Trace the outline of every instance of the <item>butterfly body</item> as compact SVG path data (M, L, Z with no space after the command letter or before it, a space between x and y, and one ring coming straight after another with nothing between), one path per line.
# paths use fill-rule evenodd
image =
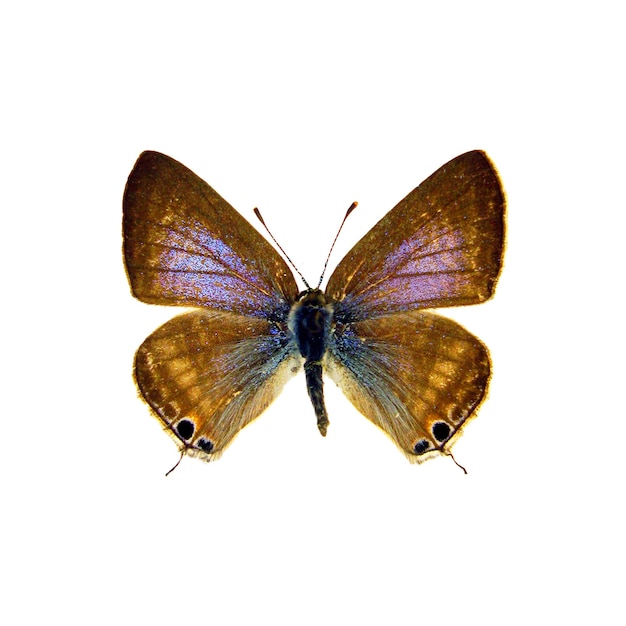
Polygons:
M300 294L297 303L292 306L289 317L289 328L298 346L301 356L305 359L304 366L308 393L314 408L320 433L325 437L329 423L323 395L323 361L330 336L333 313L332 303L328 302L323 292L318 289L308 289Z
M500 270L504 238L504 197L497 174L485 154L477 150L453 159L408 195L358 242L332 273L325 289L299 290L289 267L265 239L205 182L172 158L155 152L143 152L130 175L124 195L124 256L133 295L144 302L199 307L164 324L145 340L135 356L135 377L142 396L185 453L206 460L217 459L242 428L262 413L294 374L304 368L307 388L322 436L327 433L328 417L323 394L323 374L328 375L362 414L388 434L412 463L440 454L446 454L483 399L492 370L486 346L458 324L429 310L436 307L475 304L491 297Z

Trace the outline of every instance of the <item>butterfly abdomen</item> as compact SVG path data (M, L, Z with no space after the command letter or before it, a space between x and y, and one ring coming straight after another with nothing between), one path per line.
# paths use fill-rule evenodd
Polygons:
M289 327L295 338L301 355L305 360L304 366L308 393L316 413L318 429L324 437L329 423L323 397L322 359L326 350L332 316L332 307L321 290L317 289L310 289L301 293L297 302L293 305L289 317Z

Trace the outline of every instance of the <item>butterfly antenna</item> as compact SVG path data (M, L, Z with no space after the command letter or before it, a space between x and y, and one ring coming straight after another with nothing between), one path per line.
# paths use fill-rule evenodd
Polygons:
M454 457L451 452L448 451L446 454L448 455L459 468L463 470L463 471L466 475L468 474L467 470L463 466L458 463Z
M325 274L328 264L331 255L337 240L342 229L348 217L355 208L356 208L358 204L356 201L351 204L344 217L342 221L335 237L331 246L325 262L321 276L317 285L317 289L319 289Z
M258 208L254 208L254 212L256 216L264 227L272 240L296 272L300 277L308 290L311 288L304 277L287 254L282 247L275 238L267 226Z
M166 477L176 469L179 465L185 453L184 448L181 452L179 460L176 463L165 475Z

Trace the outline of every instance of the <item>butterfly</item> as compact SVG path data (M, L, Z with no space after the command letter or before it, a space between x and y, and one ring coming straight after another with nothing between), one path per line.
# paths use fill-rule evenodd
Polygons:
M204 181L176 160L154 151L141 153L128 179L123 200L123 244L125 264L133 296L145 303L200 308L173 318L150 335L137 350L134 363L135 380L142 396L177 443L181 453L209 461L218 458L241 430L260 415L278 395L286 382L303 368L319 431L325 437L329 422L323 394L323 372L338 385L358 411L385 432L410 461L418 463L438 455L450 454L450 449L483 400L490 377L490 356L484 344L457 323L434 313L429 309L481 303L491 297L502 266L505 200L498 174L484 151L471 151L445 164L395 206L350 251L332 273L323 292L319 287L300 290L288 265L269 242Z

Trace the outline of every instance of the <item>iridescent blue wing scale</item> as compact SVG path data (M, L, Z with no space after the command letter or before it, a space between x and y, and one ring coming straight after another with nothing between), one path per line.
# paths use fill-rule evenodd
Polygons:
M337 302L336 313L356 319L367 319L400 311L475 304L491 297L500 270L504 235L504 197L497 173L486 155L479 150L455 158L432 175L400 202L359 241L339 264L329 279L325 293Z
M123 206L124 255L130 283L135 297L147 303L166 305L201 306L257 317L266 317L288 309L297 297L298 289L292 274L285 262L268 242L212 188L190 170L170 157L156 152L144 152L140 156L128 179Z
M386 432L411 461L420 462L436 454L447 452L484 397L490 376L490 363L487 350L479 340L456 323L420 309L481 303L491 297L500 271L504 240L504 196L497 173L484 152L475 151L460 156L443 166L406 197L363 237L340 263L329 279L326 293L334 302L333 325L324 367L360 412Z

